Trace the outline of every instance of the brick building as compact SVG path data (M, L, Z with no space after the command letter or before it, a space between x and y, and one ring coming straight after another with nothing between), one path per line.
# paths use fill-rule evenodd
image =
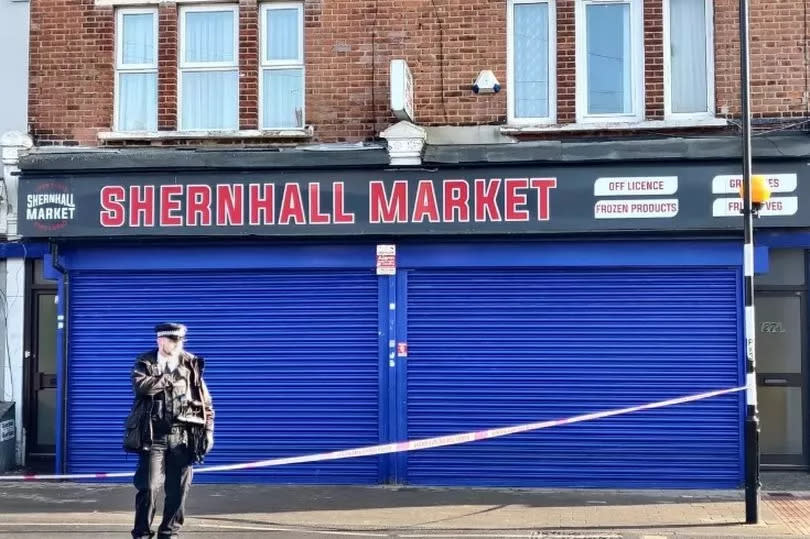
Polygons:
M249 131L258 143L372 141L394 120L388 106L389 60L403 57L413 71L415 122L425 126L498 126L507 129L511 124L571 126L588 114L577 108L577 77L587 78L586 60L576 61L585 33L577 37L577 1L566 0L514 6L547 23L533 38L551 38L547 52L517 51L519 62L543 61L552 66L541 75L552 82L543 91L553 95L539 121L507 121L522 114L509 111L509 99L517 85L508 72L511 19L506 1L472 2L464 0L354 1L316 1L299 3L296 33L302 42L293 59L278 61L276 66L291 62L306 73L302 86L304 119L292 128L311 127L311 133L252 133L260 128L260 36L265 30L260 13L271 3L231 2L234 42L227 52L231 71L239 75L233 84L231 106L239 113L227 126L229 131ZM177 56L183 45L178 28L182 13L212 6L208 3L85 2L36 2L32 7L30 109L31 132L38 145L101 145L126 139L102 135L124 131L126 126L115 129L116 75L132 69L116 61L117 40L126 29L115 13L143 13L156 25L148 66L131 68L153 73L157 90L150 106L149 131L170 133L182 130L178 90L184 67ZM627 7L627 16L628 80L634 102L617 120L629 110L628 130L680 128L701 122L677 121L678 112L666 103L673 81L688 68L676 53L665 58L664 50L676 50L685 39L702 39L706 50L692 51L686 61L703 58L707 69L699 74L709 102L696 103L707 118L734 119L739 111L739 63L737 2L721 0L716 2L624 2L613 8L617 13ZM765 123L797 122L808 116L807 16L800 2L753 2L751 14L752 106L754 117ZM474 95L470 87L481 69L491 69L504 90L494 95ZM704 122L712 132L722 131L723 122ZM141 142L148 136L133 136L125 142ZM560 137L559 131L543 131L543 136ZM676 82L674 91L688 91ZM682 8L670 15L670 5ZM694 36L677 29L689 27ZM654 120L667 124L643 125Z
M264 1L38 0L31 4L29 131L36 147L20 160L19 234L41 254L28 264L27 343L53 335L55 414L33 413L42 375L33 363L26 366L28 432L52 423L54 444L29 437L28 445L53 454L57 469L78 472L122 469L117 433L99 427L122 418L129 404L127 359L143 346L156 319L182 319L192 326L193 348L209 358L210 385L222 412L214 463L310 453L519 424L724 389L727 394L679 407L444 449L209 476L209 480L551 486L736 486L742 482L743 368L739 199L739 56L737 3L730 0L344 0ZM799 2L754 0L751 13L751 71L755 169L766 176L775 193L759 220L757 263L764 465L806 468L810 462L806 302L810 219L808 52L807 11ZM101 371L92 342L115 333L122 352ZM245 361L225 366L223 336L252 344ZM53 327L36 323L37 298L58 297ZM168 284L177 297L166 306L149 293ZM251 391L233 383L234 376L254 381Z

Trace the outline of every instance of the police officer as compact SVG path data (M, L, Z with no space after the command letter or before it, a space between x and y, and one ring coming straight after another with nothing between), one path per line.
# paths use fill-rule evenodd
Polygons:
M165 481L165 497L163 518L158 530L158 539L177 537L184 520L184 504L192 479L192 464L201 460L213 448L213 422L214 414L210 395L203 379L204 360L183 350L187 327L177 323L163 323L156 326L157 348L141 354L136 360L131 375L135 398L132 414L140 413L139 417L130 417L128 424L133 421L140 424L143 436L139 438L139 463L133 482L137 490L134 526L131 534L135 539L155 537L151 527L155 515L157 494Z

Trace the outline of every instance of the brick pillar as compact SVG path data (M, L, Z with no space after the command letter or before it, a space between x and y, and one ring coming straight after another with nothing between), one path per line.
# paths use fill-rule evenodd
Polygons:
M645 1L643 14L644 22L644 53L645 63L643 72L645 88L645 119L652 120L660 120L664 118L664 66L663 27L663 0Z
M240 0L239 13L239 64L240 68L239 79L239 121L240 129L257 129L259 125L258 108L259 93L258 88L258 83L260 44L260 39L258 26L259 22L259 8L256 0Z
M561 124L574 123L576 119L576 63L575 0L559 0L557 4L557 122Z
M177 130L178 125L178 113L177 76L179 43L178 38L178 12L176 4L161 3L159 8L158 71L158 129L165 131Z

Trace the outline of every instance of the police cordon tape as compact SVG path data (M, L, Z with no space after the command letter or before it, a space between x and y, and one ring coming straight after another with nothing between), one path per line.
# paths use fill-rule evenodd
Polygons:
M194 473L204 473L246 470L258 468L379 455L428 449L490 439L525 432L593 420L635 412L687 403L733 393L745 390L746 386L712 391L634 406L624 408L585 414L562 419L543 421L507 427L484 430L417 440L399 442L293 457L285 457L245 463L201 467L195 468ZM117 472L111 473L62 474L46 475L18 475L0 476L0 481L32 481L125 478L134 476L134 472Z

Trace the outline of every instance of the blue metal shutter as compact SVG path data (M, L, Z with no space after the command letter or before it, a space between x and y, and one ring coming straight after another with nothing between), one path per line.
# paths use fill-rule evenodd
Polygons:
M412 439L560 418L640 404L741 385L738 272L732 269L591 269L415 270L408 274L407 435ZM413 484L596 487L734 487L742 481L741 392L704 401L445 448L408 453L406 479Z
M205 465L228 464L348 448L379 443L378 281L372 271L293 271L71 272L67 424L69 473L133 470L136 458L125 459L121 444L122 425L133 399L128 376L136 355L155 346L153 325L160 320L180 320L189 325L188 349L207 358L205 378L213 396L216 414L216 443ZM201 474L195 480L225 482L371 483L380 482L379 456L254 470L236 473Z

